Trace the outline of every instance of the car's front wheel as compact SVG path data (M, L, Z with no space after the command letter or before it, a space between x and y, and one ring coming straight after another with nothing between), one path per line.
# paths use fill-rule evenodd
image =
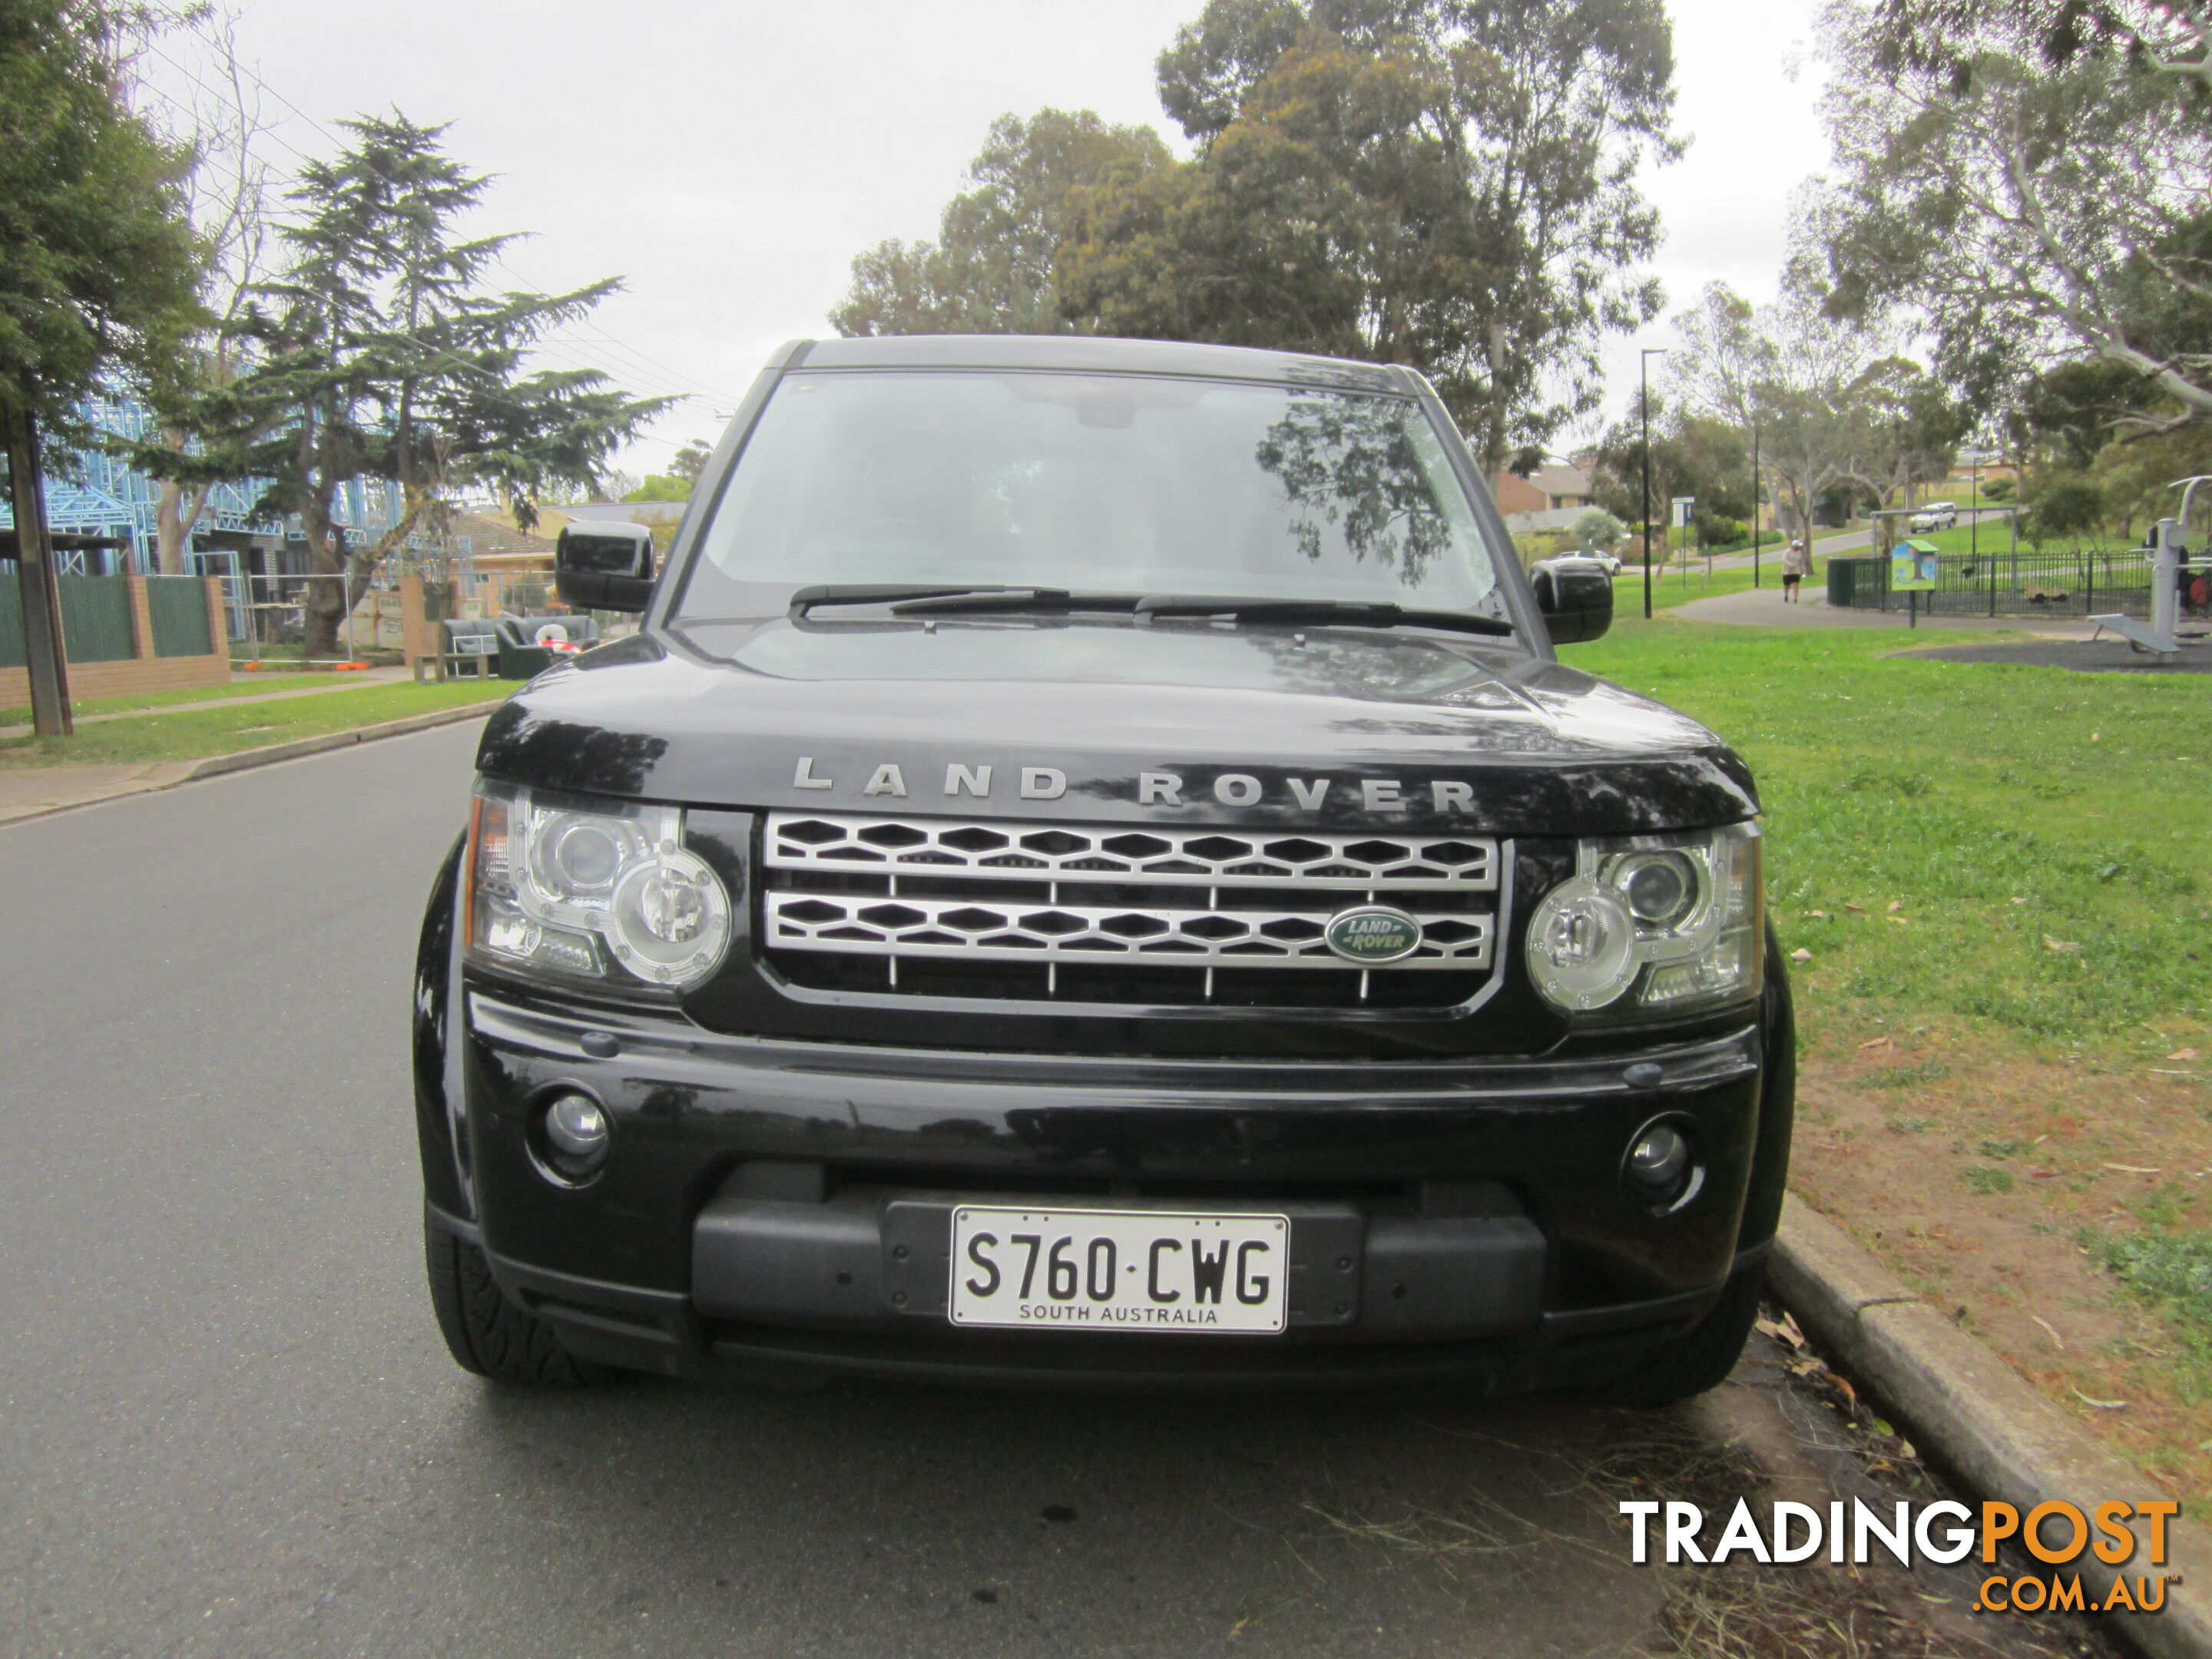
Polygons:
M1727 1378L1740 1358L1759 1311L1764 1281L1764 1262L1739 1271L1729 1280L1718 1302L1697 1327L1642 1355L1634 1372L1606 1388L1603 1396L1613 1404L1645 1407L1674 1404L1714 1389Z
M495 1280L482 1250L439 1227L425 1223L426 1262L432 1299L441 1329L453 1358L463 1369L501 1383L547 1387L578 1387L606 1381L609 1370L569 1354L550 1327L507 1297Z

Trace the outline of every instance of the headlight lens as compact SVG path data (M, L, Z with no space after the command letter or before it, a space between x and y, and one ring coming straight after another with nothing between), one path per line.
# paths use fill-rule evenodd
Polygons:
M1761 989L1764 952L1759 830L1755 824L1739 824L1708 833L1583 842L1578 848L1577 872L1540 901L1531 920L1525 953L1531 976L1547 1001L1577 1016L1616 1022L1694 1012L1749 999Z
M718 969L732 937L730 897L710 866L683 846L683 815L677 807L614 802L584 807L521 787L483 781L477 787L471 840L468 948L478 959L509 969L526 968L588 981L638 981L680 989L702 982Z

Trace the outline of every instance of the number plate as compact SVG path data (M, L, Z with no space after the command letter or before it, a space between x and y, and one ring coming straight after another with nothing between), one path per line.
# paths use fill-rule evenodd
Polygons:
M1116 1210L1039 1210L965 1206L954 1210L950 1318L963 1326L1181 1334L1282 1332L1286 1322L1290 1229L1285 1216Z

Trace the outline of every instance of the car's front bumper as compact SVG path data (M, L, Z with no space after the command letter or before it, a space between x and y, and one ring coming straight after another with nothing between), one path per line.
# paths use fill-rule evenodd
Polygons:
M466 989L453 1147L464 1203L433 1204L430 1221L482 1244L505 1291L553 1324L577 1353L641 1369L695 1376L774 1362L892 1375L1218 1385L1473 1375L1506 1387L1582 1378L1692 1325L1766 1241L1744 1221L1759 1158L1763 1045L1758 1027L1605 1057L1517 1062L1162 1062L882 1048L716 1036L678 1018L572 1008L480 985ZM957 1330L944 1318L945 1218L953 1203L977 1199L1112 1207L1175 1206L1290 1214L1299 1264L1289 1330L1265 1337ZM551 1182L530 1158L524 1127L549 1097L567 1088L588 1091L612 1119L615 1146L604 1176L580 1190ZM1661 1115L1688 1127L1704 1168L1697 1195L1668 1214L1656 1213L1620 1178L1622 1154L1637 1130Z

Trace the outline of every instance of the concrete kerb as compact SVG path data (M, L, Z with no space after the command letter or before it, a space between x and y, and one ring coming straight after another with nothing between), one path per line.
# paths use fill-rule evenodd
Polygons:
M1996 1354L1912 1291L1842 1231L1792 1196L1786 1205L1768 1273L1772 1289L1810 1336L1912 1430L1915 1438L1975 1495L2013 1504L2023 1516L2039 1503L2063 1499L2088 1514L2100 1501L2143 1495L2147 1480L2039 1393ZM2145 1555L2130 1565L2139 1573L2172 1573L2163 1612L2107 1621L2115 1636L2154 1659L2212 1659L2212 1536L2185 1516L2167 1522L2168 1555L2164 1568L2151 1568ZM2111 1574L2092 1558L2076 1565L2100 1597Z
M506 699L501 698L410 716L390 721L214 757L195 763L181 781L191 781L271 763L317 754L387 737L397 736L486 715Z
M125 778L91 787L76 795L57 795L15 808L0 805L0 828L137 794L153 793L260 766L302 758L360 744L483 718L498 707L504 699L492 699L338 732L212 757L195 762L157 763L146 765Z

